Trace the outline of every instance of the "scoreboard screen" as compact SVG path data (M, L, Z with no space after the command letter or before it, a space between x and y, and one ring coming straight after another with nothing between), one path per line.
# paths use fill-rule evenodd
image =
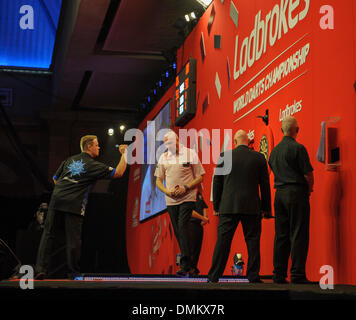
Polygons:
M188 123L195 115L196 111L196 60L191 58L184 66L181 71L176 77L175 88L175 125L181 127Z

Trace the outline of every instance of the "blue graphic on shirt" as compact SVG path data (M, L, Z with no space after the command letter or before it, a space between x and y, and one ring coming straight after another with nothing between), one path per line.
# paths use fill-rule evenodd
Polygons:
M82 159L78 161L73 160L72 162L68 167L70 174L71 177L77 175L79 175L80 177L81 174L87 172L84 169L85 162L84 164L82 160Z

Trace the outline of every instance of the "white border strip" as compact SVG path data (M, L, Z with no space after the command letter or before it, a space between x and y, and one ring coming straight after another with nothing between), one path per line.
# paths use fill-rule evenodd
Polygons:
M74 280L93 282L99 281L106 282L164 282L178 282L201 283L205 283L209 280L206 278L191 278L187 277L187 278L182 277L174 278L166 277L162 278L158 277L157 278L153 277L113 277L107 276L109 277L101 276L82 276L80 277L76 277ZM243 277L241 278L235 277L237 278L220 278L218 282L227 283L249 283L248 279Z

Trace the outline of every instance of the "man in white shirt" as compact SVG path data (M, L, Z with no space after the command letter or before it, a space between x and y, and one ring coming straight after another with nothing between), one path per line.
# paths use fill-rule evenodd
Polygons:
M195 204L197 193L197 187L202 182L205 171L195 151L185 147L179 143L179 138L173 131L169 131L164 137L164 143L168 150L160 156L155 173L157 186L165 195L167 208L177 240L181 250L180 270L176 273L179 275L185 275L191 273L191 265L188 228L189 224Z

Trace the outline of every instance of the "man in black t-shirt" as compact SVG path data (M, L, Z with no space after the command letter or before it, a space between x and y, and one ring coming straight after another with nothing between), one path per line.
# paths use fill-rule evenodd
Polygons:
M127 165L125 157L127 145L120 145L119 150L122 155L117 167L113 168L94 160L99 154L100 149L97 137L92 135L81 137L80 145L82 152L63 161L53 177L55 185L50 202L44 229L39 247L36 264L36 279L42 279L47 275L53 243L57 229L58 230L61 220L64 220L66 244L66 251L68 267L72 277L80 272L79 264L81 247L81 238L82 224L89 193L94 183L100 179L112 179L121 177L124 173Z
M282 131L284 134L282 141L272 150L269 160L269 165L274 174L274 186L276 190L274 205L275 211L275 230L274 253L273 263L274 263L273 279L275 283L286 283L289 255L291 255L292 264L291 269L291 279L292 283L309 283L306 277L305 266L308 252L309 238L309 231L310 209L309 197L313 189L314 180L312 168L307 151L304 146L295 141L299 130L297 120L293 117L289 116L282 122Z

